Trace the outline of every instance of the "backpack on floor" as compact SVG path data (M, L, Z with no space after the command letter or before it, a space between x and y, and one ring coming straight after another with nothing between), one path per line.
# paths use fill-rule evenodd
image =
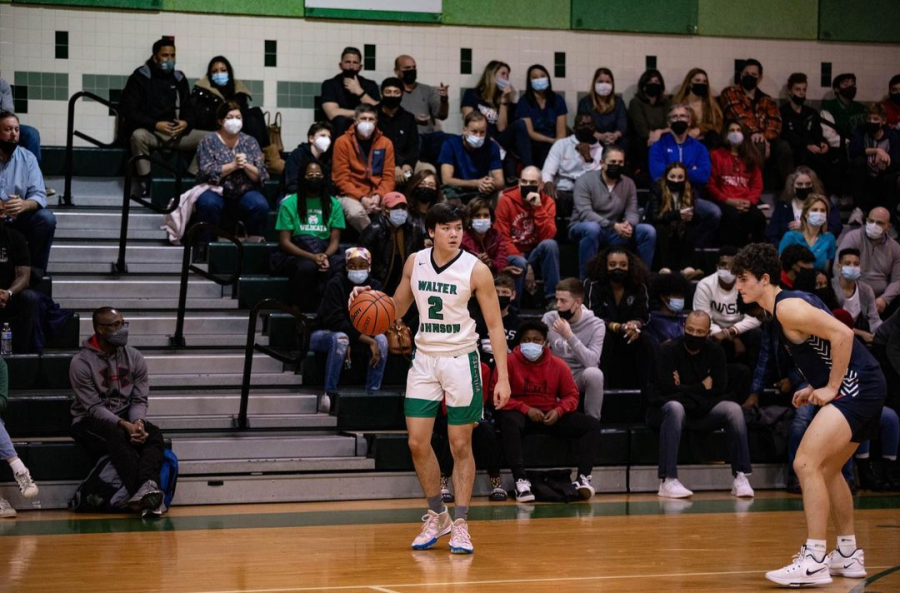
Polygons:
M169 449L165 449L164 454L163 461L160 472L160 480L159 485L164 494L164 503L166 508L170 507L176 490L179 468L178 457Z
M561 502L566 503L579 500L578 492L572 482L570 470L534 470L525 472L532 486L532 491L537 502Z
M120 512L126 508L129 497L128 492L118 474L109 455L104 455L96 463L87 477L79 484L73 497L68 504L70 511L77 512L101 513L108 512Z

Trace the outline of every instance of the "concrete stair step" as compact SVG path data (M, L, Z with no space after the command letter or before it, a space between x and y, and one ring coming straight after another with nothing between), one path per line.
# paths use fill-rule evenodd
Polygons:
M217 373L213 374L196 373L192 374L166 374L151 377L151 384L156 387L189 388L216 387L234 387L238 388L242 385L243 373ZM302 386L302 375L290 372L276 373L258 373L254 371L251 375L250 386L269 386L273 387Z
M177 299L180 289L180 278L169 276L146 277L136 278L132 276L88 276L75 278L55 278L53 282L53 293L55 300L70 298L74 299L105 298L113 297L117 299ZM191 277L188 283L188 298L219 299L223 297L223 287L211 281L196 277Z
M77 310L84 310L98 306L100 300L123 311L138 310L178 310L178 296L171 298L119 298L114 295L107 295L103 297L85 298L55 298L62 308ZM186 307L193 310L239 309L239 300L228 298L188 298Z
M333 471L352 471L375 470L375 460L364 457L324 457L320 458L276 459L236 459L185 461L179 460L179 475L193 475L280 473L322 472Z
M184 329L186 336L233 336L242 338L241 344L245 342L249 321L247 311L223 311L203 314L192 312L186 314ZM129 332L131 336L168 336L174 334L176 323L176 313L153 313L136 311L129 314L127 318L129 322ZM81 315L80 326L80 335L85 336L93 335L93 331L90 310L84 310ZM257 329L262 328L260 322Z
M324 414L296 414L292 415L248 415L248 424L250 429L311 429L322 430L333 429L337 427L337 417ZM180 430L227 430L235 428L238 414L219 415L189 416L148 416L149 420L165 431ZM247 470L251 471L264 471L262 470Z
M107 274L112 272L112 265L117 259L117 255L106 261L84 262L64 262L54 261L52 254L47 270L56 277L62 275ZM182 266L180 258L177 262L136 262L126 259L129 274L168 274L177 275L181 273Z
M222 392L178 392L153 390L151 394L152 403L150 411L151 416L158 418L173 417L235 415L239 412L240 402L240 391ZM248 414L255 416L268 416L315 415L317 411L317 395L313 393L294 393L279 391L252 390L248 401Z
M81 244L62 242L55 242L51 250L50 261L58 263L100 263L107 264L107 269L110 262L116 261L118 257L118 245L113 243ZM180 266L183 256L183 247L160 244L129 244L126 249L126 262L136 264L161 263L177 264L180 272Z
M56 229L55 238L61 240L77 241L84 240L106 240L110 241L119 239L121 232L117 229ZM140 241L163 241L167 239L167 235L165 231L158 229L154 230L144 229L133 230L129 229L128 236L129 242Z
M193 348L243 348L246 344L246 335L198 335L185 332L185 338L186 346ZM175 334L173 329L172 335L130 335L128 344L138 348L164 348L170 346L170 336ZM255 343L267 346L270 342L268 336L257 333ZM82 340L91 336L86 334L81 336Z
M121 209L104 209L64 208L56 211L55 215L57 219L57 237L61 230L105 230L118 232L121 226L122 216ZM136 212L132 211L129 216L129 237L131 232L139 230L158 231L163 223L163 215L153 212L144 211Z
M203 375L238 374L243 372L244 358L243 352L239 353L205 352L191 351L187 352L143 353L151 376L162 375ZM284 367L283 363L263 354L254 354L253 374L258 375L267 373L280 374L284 372Z
M264 459L285 459L335 457L352 457L356 455L356 437L330 434L298 435L287 433L261 436L244 433L218 436L196 435L181 435L171 432L172 448L180 461L241 460Z

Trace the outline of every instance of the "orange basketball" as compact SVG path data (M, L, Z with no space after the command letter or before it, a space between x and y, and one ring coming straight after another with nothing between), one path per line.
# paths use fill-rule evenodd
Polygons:
M396 315L396 309L392 298L383 292L371 290L358 295L350 305L350 316L351 322L356 330L363 334L374 336L384 334L390 326L394 323Z

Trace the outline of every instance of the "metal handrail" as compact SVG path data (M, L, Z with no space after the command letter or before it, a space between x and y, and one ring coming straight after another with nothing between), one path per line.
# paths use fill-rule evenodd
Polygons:
M111 143L105 143L74 129L75 105L80 98L89 98L100 103L113 111L118 122L120 115L113 103L93 93L85 91L81 91L72 95L68 102L68 111L67 134L65 162L65 186L63 194L60 198L60 203L68 206L72 205L71 188L74 164L73 138L76 136L101 148L112 148L116 146L115 137Z
M243 257L243 244L231 234L210 223L202 222L192 226L186 234L183 241L184 246L175 334L170 337L170 346L176 348L182 348L186 346L184 335L184 328L189 272L193 272L222 286L232 285L232 298L236 296L237 284L242 271ZM194 236L201 230L209 230L235 244L238 250L237 263L235 270L230 276L223 277L209 272L192 264L191 259L194 243Z
M269 298L260 301L254 305L250 312L246 345L239 414L236 420L237 429L248 429L248 412L250 385L254 352L261 352L286 364L293 365L295 372L309 351L310 334L308 322L304 314L295 307L288 306L276 299ZM256 327L259 314L262 310L271 311L277 310L293 316L302 336L299 348L294 356L289 356L267 346L260 345L255 342Z
M123 194L122 219L120 226L120 235L117 261L113 263L113 273L127 273L126 254L126 248L130 211L130 203L134 201L157 213L165 215L174 211L180 207L180 203L182 191L182 172L171 166L148 155L135 155L129 159L126 168ZM165 170L174 176L175 182L175 196L172 200L172 205L166 208L161 208L141 197L132 195L132 189L135 165L138 161L147 161Z

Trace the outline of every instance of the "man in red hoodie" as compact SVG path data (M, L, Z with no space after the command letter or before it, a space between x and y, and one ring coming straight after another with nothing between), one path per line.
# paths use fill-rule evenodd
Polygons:
M555 288L560 279L559 250L555 237L557 233L555 201L542 191L543 185L540 168L531 166L523 169L517 186L503 191L497 205L495 227L507 245L508 265L505 271L516 277L516 298L521 299L527 265L539 265L544 283L545 299L548 303L547 310L555 310Z
M546 433L576 441L578 477L574 484L580 497L585 500L590 499L595 492L591 480L594 456L598 450L602 427L598 420L577 411L579 403L579 392L571 371L564 361L553 355L546 346L549 329L542 321L526 321L519 328L520 345L515 348L507 363L511 390L509 402L503 409L497 410L504 453L516 483L516 498L518 502L529 502L534 500L530 482L526 478L522 449L522 435L534 433Z

